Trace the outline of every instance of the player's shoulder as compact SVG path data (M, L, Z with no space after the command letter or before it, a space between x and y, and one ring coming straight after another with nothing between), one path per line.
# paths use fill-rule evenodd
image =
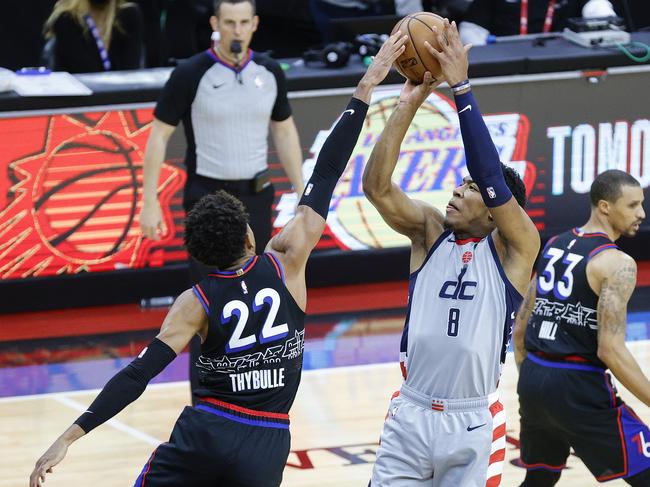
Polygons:
M427 224L434 223L439 225L443 225L445 218L444 214L439 210L435 207L429 203L418 199L413 199L414 204L420 208L424 214Z
M427 249L430 249L439 238L445 232L444 223L445 217L442 212L427 202L421 200L413 199L414 204L420 208L424 216L424 222L423 235L420 236L425 238L423 242ZM417 242L413 239L412 239L413 243Z
M628 254L617 247L610 247L591 258L588 265L591 272L595 272L602 276L608 276L620 271L636 273L637 267L636 261Z

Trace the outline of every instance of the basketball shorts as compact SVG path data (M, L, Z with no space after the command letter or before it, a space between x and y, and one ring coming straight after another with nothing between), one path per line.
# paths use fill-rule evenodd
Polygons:
M521 368L518 386L521 422L521 462L528 469L543 469L560 472L565 466L571 447L598 481L605 481L633 476L650 468L650 430L616 394L609 375L604 369L585 363L551 361L529 353Z
M134 487L211 486L246 487L276 487L280 485L290 448L289 424L273 418L264 418L258 415L247 415L244 408L230 411L225 407L199 401L195 407L186 407L178 418L168 442L162 444L153 452L136 481Z
M419 486L442 487L454 486L473 487L495 487L500 484L505 456L506 437L505 412L496 397L461 400L438 399L423 395L403 384L399 394L393 397L383 429L370 484L373 487L414 487Z

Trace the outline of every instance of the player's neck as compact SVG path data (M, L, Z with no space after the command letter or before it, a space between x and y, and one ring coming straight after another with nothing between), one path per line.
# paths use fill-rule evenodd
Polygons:
M581 231L585 233L605 233L612 241L616 241L620 238L621 234L614 229L607 219L603 218L595 212L592 212L591 216L587 223L580 227Z
M238 260L232 265L225 269L222 270L227 271L235 271L239 269L242 269L251 258L254 257L255 253L253 252L247 252L243 257Z
M486 231L486 232L482 234L475 232L471 232L453 231L454 235L457 240L478 239L482 239L488 236L490 232L491 231Z

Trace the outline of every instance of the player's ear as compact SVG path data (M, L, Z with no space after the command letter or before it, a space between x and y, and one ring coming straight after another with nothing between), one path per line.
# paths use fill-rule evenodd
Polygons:
M214 31L219 31L218 22L218 18L214 15L212 15L209 20L211 27L213 30Z
M601 213L602 213L607 216L609 216L610 210L610 205L608 201L602 199L598 201L598 207Z
M245 242L245 246L247 251L251 250L255 251L256 245L254 234L250 226L247 225L247 228Z

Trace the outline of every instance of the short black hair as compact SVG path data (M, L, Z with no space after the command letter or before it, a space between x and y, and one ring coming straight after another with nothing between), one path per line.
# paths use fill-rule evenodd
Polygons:
M625 185L632 186L640 186L640 183L631 175L621 170L614 169L603 172L596 177L591 186L590 191L590 195L591 203L593 207L597 206L600 200L604 200L613 203L620 197L622 192L621 187Z
M501 163L504 178L507 186L520 206L520 207L525 208L527 202L525 185L517 171L503 163Z
M251 4L253 11L253 15L257 14L256 13L256 0L214 0L213 5L214 9L214 13L217 17L220 12L220 8L221 4L225 3L229 3L234 4L247 2Z
M218 190L201 198L190 211L185 220L185 228L184 241L190 255L204 265L225 269L231 266L244 255L248 220L248 215L241 201L222 190Z

